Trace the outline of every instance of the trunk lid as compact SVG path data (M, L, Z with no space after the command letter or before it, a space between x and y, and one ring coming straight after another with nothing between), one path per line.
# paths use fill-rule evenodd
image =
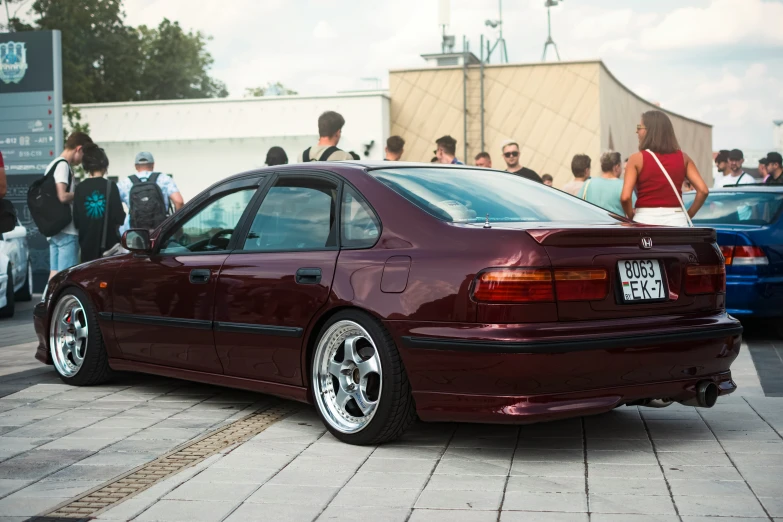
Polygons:
M554 268L601 268L607 271L609 282L609 292L604 300L563 302L557 302L559 321L570 321L674 314L689 314L701 312L712 312L725 306L725 294L687 295L683 292L687 265L718 265L724 263L716 242L716 231L705 228L680 228L628 225L584 228L580 227L536 228L528 229L527 233L545 248ZM657 261L660 272L657 276L664 285L664 295L660 299L649 293L650 299L629 302L623 298L629 287L624 285L620 272L626 261L634 265L634 271L640 263L652 267L651 261Z

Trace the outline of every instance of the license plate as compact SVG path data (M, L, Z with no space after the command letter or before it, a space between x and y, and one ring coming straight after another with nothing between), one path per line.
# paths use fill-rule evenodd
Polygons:
M623 260L618 262L618 269L624 302L655 301L665 299L667 290L658 260Z

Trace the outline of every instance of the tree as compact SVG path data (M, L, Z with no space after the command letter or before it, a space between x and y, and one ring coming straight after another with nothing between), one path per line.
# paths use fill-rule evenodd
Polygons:
M214 97L224 97L229 94L223 83L210 77L207 72L212 65L214 60L206 49L206 44L211 38L199 32L184 32L178 23L164 19L156 30L143 26L138 28L141 46L142 65L139 77L139 98L145 100L180 99Z
M31 8L37 16L34 23L36 29L45 30L59 29L62 33L63 95L65 101L69 103L104 102L134 99L136 76L140 61L136 32L124 25L120 0L36 0Z
M24 6L27 0L0 0L0 4L3 4L4 8L5 18L6 18L5 23L0 23L0 30L15 31L18 24L19 25L24 26L19 19L17 15Z
M214 61L205 46L209 38L201 33L185 32L176 24L164 19L157 29L150 29L144 26L136 28L125 25L121 0L35 0L31 9L37 17L33 26L26 26L17 19L11 20L16 30L51 30L58 29L62 32L63 74L63 98L66 103L108 102L119 101L174 99L224 96L228 94L223 84L209 76L208 71Z
M250 88L245 88L245 97L281 96L282 95L296 95L298 92L285 86L280 82L268 82L266 86Z

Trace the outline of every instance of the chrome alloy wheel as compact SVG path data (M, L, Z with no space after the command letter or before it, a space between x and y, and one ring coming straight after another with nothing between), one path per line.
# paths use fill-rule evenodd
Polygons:
M342 320L332 325L319 340L315 353L313 371L313 388L314 398L324 417L335 430L348 434L357 433L368 425L376 412L382 387L382 369L381 362L376 346L368 332L354 321Z
M53 361L58 372L65 377L72 377L78 373L83 363L87 348L88 340L88 324L84 306L74 295L65 295L57 304L53 313L50 326L50 348Z

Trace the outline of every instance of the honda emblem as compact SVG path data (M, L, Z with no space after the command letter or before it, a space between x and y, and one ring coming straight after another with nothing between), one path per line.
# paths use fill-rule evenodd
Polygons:
M641 248L646 249L651 249L653 245L652 240L650 237L642 237L641 240L640 244Z

